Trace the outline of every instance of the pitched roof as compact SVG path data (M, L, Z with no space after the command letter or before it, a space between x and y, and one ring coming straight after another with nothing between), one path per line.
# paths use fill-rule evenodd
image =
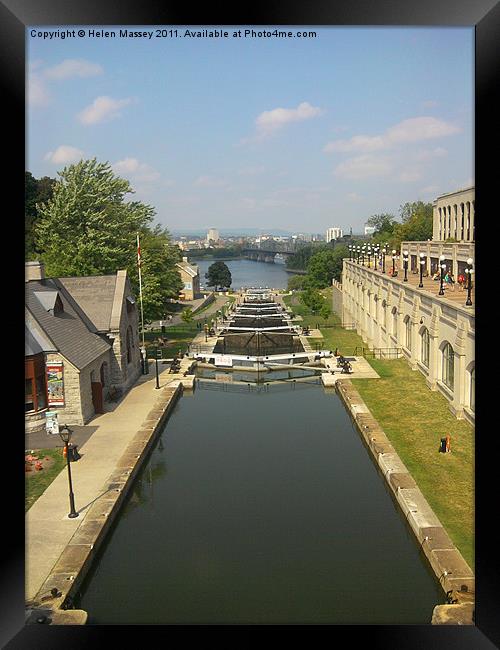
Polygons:
M28 310L25 310L25 356L30 356L44 352L56 352L57 348L43 332L38 325Z
M192 265L186 262L183 261L181 262L176 263L177 268L178 267L189 274L190 276L195 277L198 275L198 269L197 265Z
M105 332L109 331L115 292L117 275L107 275L105 276L96 276L76 277L58 278L58 280L78 304L92 322L97 331Z
M36 321L38 332L42 332L45 339L51 342L60 353L79 369L83 368L112 347L110 343L97 334L97 328L85 314L58 279L53 278L39 281L32 280L25 283L26 296L25 301L30 316ZM55 305L56 296L61 301L62 311L55 311L49 307ZM29 345L35 345L33 341L29 338Z

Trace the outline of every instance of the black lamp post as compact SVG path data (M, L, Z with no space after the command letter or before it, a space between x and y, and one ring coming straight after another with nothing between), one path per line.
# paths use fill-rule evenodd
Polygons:
M76 512L74 501L74 496L72 486L72 482L70 465L69 448L69 442L72 435L72 431L67 425L63 425L63 426L60 430L59 434L65 446L65 452L67 464L68 473L69 489L70 513L68 515L69 518L75 518L79 516L79 512Z
M387 253L387 249L384 247L382 251L382 260L383 262L382 273L385 274L385 258Z
M424 266L426 263L424 253L420 253L420 259L419 263L420 267L420 277L419 288L423 288L423 270Z
M160 389L159 378L158 359L162 359L162 351L160 348L156 348L155 361L156 380L156 384L155 389Z
M440 289L438 293L438 295L444 295L443 281L444 279L445 272L446 266L444 263L444 259L445 259L444 255L439 256L440 264Z
M369 245L367 249L368 263L368 268L371 268L371 258L372 250L370 246Z
M407 282L408 280L407 276L408 264L408 251L406 250L404 251L403 252L403 256L404 276L404 280L402 281Z
M352 258L352 245L350 245L348 246L349 254L349 260L353 259Z
M357 247L357 262L359 265L360 256L361 252L361 248L359 244Z
M362 264L364 267L365 255L366 245L363 245L362 250Z
M392 276L394 276L395 272L395 267L396 251L394 248L392 251Z
M465 270L467 286L467 293L466 306L472 306L471 294L472 286L472 274L474 273L474 269L472 267L473 261L472 257L467 260L467 266Z

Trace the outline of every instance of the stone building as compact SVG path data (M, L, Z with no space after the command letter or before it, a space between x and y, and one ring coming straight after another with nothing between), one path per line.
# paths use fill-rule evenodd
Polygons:
M184 286L181 292L180 297L181 300L190 301L197 299L201 296L200 287L200 279L198 266L189 262L187 257L183 257L181 262L177 263L176 266L180 274Z
M25 400L26 429L31 430L44 427L47 408L58 412L59 422L70 424L86 424L95 414L104 412L104 402L112 397L111 392L124 392L135 382L141 372L137 310L126 271L118 271L116 275L69 278L46 278L41 264L31 262L26 265L26 312L25 373L26 377Z

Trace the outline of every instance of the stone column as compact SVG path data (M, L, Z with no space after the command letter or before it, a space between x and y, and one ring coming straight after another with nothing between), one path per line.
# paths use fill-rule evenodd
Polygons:
M433 391L437 391L437 383L439 376L440 353L439 352L439 337L438 339L439 329L440 307L434 305L432 312L431 320L428 328L429 332L429 362L428 375L426 381L427 386Z

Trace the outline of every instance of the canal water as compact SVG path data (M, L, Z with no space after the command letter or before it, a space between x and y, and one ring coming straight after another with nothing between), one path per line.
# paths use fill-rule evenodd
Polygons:
M228 378L222 383L199 378L193 393L183 393L159 436L75 605L89 612L90 624L430 624L434 605L444 602L444 595L336 392L327 392L315 380L279 381L265 386Z
M288 278L293 276L285 271L285 264L275 264L255 261L244 259L237 259L235 260L222 260L228 267L232 277L232 288L237 289L244 287L266 287L278 289L287 289ZM210 266L216 260L201 260L196 262L199 268L200 280L200 284L206 287L206 283L205 274Z

